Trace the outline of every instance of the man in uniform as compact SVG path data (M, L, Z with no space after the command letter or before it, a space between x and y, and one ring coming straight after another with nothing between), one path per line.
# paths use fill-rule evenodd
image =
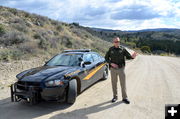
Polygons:
M126 81L125 70L124 72L125 68L125 56L127 60L128 59L134 59L136 57L136 53L134 52L132 56L130 54L124 47L120 46L120 39L121 38L117 37L113 39L113 45L115 46L110 47L108 51L105 56L106 61L110 64L109 65L111 73L111 78L113 93L113 97L112 102L116 102L118 97L117 96L117 82L118 76L119 76L121 88L122 94L122 98L124 103L128 104L131 102L128 99L126 89Z

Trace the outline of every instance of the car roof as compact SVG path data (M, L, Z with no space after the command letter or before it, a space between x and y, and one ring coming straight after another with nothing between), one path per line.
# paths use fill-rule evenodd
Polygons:
M64 53L59 53L62 54L83 54L94 53L99 54L96 52L66 52Z
M62 52L91 52L91 49L73 49L71 50L65 50Z
M80 54L93 53L97 53L90 50L92 49L77 49L75 50L65 50L61 53L64 54Z

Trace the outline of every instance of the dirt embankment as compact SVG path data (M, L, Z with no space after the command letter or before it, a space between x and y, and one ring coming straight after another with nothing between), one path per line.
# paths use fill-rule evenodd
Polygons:
M31 68L36 67L43 65L43 64L46 60L46 58L33 58L30 60L28 60L24 61L26 60L15 61L7 63L8 62L4 63L6 62L0 62L0 99L1 99L7 95L7 89L9 85L17 80L16 77L17 74L23 71Z

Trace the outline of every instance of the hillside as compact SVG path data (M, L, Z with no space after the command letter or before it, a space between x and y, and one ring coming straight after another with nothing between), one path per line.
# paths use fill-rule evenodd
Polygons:
M91 48L92 50L100 52L102 54L104 54L109 46L110 46L110 43L99 38L93 35L84 29L84 27L79 25L75 23L69 24L53 20L46 17L34 14L27 13L27 12L11 8L0 6L0 60L2 61L6 61L24 59L28 59L31 57L51 56L56 54L60 52L65 49Z
M122 40L122 44L135 49L140 50L146 53L152 53L156 54L161 53L168 53L178 55L180 54L180 29L148 29L137 31L126 31L106 29L94 28L85 27L81 26L77 23L73 23L69 24L62 22L56 21L47 17L42 16L35 14L31 14L24 11L18 10L17 9L0 6L0 61L7 61L24 59L28 59L32 57L41 57L43 56L48 58L60 52L65 49L70 49L89 48L93 50L98 52L103 55L107 50L108 47L112 44L110 43L115 36L119 36Z
M111 41L111 40L114 36L118 36L121 37L122 41L123 44L129 46L129 47L138 49L142 50L142 51L151 53L158 54L158 51L168 53L179 55L180 53L180 29L171 29L165 28L153 29L149 29L134 31L125 31L106 29L92 28L88 28L88 31L97 36L107 41ZM144 51L144 47L149 50L146 50Z

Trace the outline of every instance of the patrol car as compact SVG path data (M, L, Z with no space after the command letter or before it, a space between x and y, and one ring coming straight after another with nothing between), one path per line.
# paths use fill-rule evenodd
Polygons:
M102 79L106 80L108 76L108 66L103 57L97 53L92 51L89 49L80 49L78 50L65 50L61 53L56 55L43 65L43 66L26 70L16 75L18 81L11 85L10 90L11 88L11 101L13 102L17 102L23 99L31 103L31 104L35 104L41 101L41 100L52 101L65 101L68 103L72 104L75 102L77 95L90 86L99 80Z

